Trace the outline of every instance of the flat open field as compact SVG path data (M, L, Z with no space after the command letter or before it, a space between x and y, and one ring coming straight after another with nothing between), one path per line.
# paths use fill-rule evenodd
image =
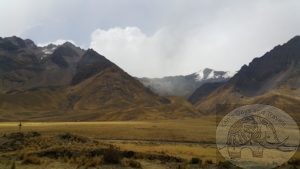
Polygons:
M155 141L167 141L190 142L214 142L215 138L216 123L214 117L208 117L203 119L180 120L158 121L136 121L92 122L47 122L43 123L35 122L26 122L22 123L22 132L32 131L36 131L45 134L54 134L66 132L87 136L99 139L110 140L132 140ZM11 132L19 132L18 123L14 123L10 122L8 123L0 123L0 134Z
M168 155L181 158L188 161L194 158L198 158L204 161L209 160L216 162L216 149L215 142L216 120L214 116L197 119L174 120L154 121L137 121L101 122L26 122L22 123L21 132L37 132L45 136L56 136L61 134L68 133L93 139L98 141L102 144L113 145L124 151L132 151L142 153ZM0 123L0 136L5 134L19 131L18 122L11 122L7 123ZM158 164L148 164L147 161L140 161L145 166L149 166L144 168L150 168ZM300 154L296 153L295 158L300 159ZM157 166L153 168L165 168ZM67 168L65 164L63 168Z
M53 122L49 123L27 122L22 123L22 132L36 131L37 132L48 135L54 135L62 133L70 133L89 137L116 145L122 149L146 152L168 153L174 155L186 158L198 157L200 158L211 159L215 157L215 147L214 145L216 125L214 117L210 117L206 119L179 120L165 121L151 121L107 122ZM19 130L18 123L8 122L10 123L0 123L0 135L11 132L18 132Z

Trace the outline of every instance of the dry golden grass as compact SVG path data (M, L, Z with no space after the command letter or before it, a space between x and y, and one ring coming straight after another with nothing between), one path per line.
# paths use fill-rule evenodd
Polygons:
M184 158L184 159L189 160L193 158L198 158L204 160L211 160L216 161L216 147L213 145L198 144L174 143L170 144L166 143L148 143L134 142L136 143L130 142L109 142L119 147L120 147L121 150L133 151L138 152L148 153L161 154L167 154L173 156Z
M22 123L22 131L35 131L46 134L54 134L67 132L82 135L99 139L110 140L137 140L160 141L194 142L214 142L215 138L215 133L216 127L215 118L212 116L207 118L197 119L175 120L145 121L136 121L104 122L34 122L26 122ZM0 123L0 134L11 132L15 132L19 131L18 124L20 123L14 122L10 122L8 123Z
M149 154L164 154L182 158L188 161L194 158L198 158L204 161L209 160L216 162L217 155L217 151L214 144L215 140L216 118L212 116L207 116L207 117L200 119L170 120L150 121L134 121L94 122L28 122L22 123L22 132L32 131L36 131L46 136L56 135L60 133L71 133L88 137L99 141L117 146L123 151L131 151ZM19 130L17 121L13 123L0 123L0 135L5 133L16 132ZM47 163L47 159L42 165L43 168L55 167L56 168L71 168L75 166L68 163L64 164L56 162ZM141 165L145 166L149 165L150 168L158 164L151 164L146 161L141 161ZM300 159L300 154L298 151L293 158ZM22 165L16 162L17 167ZM30 168L31 164L24 167Z

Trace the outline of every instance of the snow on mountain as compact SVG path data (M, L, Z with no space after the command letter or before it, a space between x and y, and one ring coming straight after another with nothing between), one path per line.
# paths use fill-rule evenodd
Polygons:
M222 78L227 79L233 77L236 72L224 71L216 71L212 69L208 68L204 68L206 69L203 69L193 74L197 77L195 79L198 81L206 80L211 79L218 79Z
M235 71L228 71L222 76L225 78L230 78L234 76L237 72Z
M171 76L160 78L141 78L139 79L145 86L149 88L153 91L161 95L166 96L179 96L188 97L199 87L203 84L205 83L212 82L223 82L228 80L235 74L234 72L224 71L217 71L209 68L205 68L195 73L183 76Z
M53 44L49 44L49 45L42 47L41 46L41 50L43 54L42 54L40 59L43 60L44 59L53 53L58 46Z

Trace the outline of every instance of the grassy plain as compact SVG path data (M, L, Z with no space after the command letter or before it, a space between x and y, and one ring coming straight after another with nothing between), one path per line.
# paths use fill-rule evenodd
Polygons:
M113 145L118 147L123 151L132 151L142 153L168 155L181 158L189 161L193 158L197 158L206 161L216 161L216 147L215 142L216 120L214 116L210 116L203 118L179 120L142 121L125 121L103 122L22 122L21 132L30 132L34 131L46 136L54 136L65 133L69 133L93 139L107 145ZM18 122L4 122L0 124L0 135L19 131ZM156 165L162 165L160 164L155 164L144 161L139 161L145 166L149 166L144 168L150 168ZM300 159L300 153L296 153L294 158ZM49 164L53 165L57 163L57 161L51 162ZM67 165L72 165L68 163Z
M65 133L67 132L105 140L130 140L153 141L163 141L186 142L214 142L215 138L216 123L214 117L206 117L208 118L196 119L176 120L154 121L129 121L97 122L24 122L21 129L23 132L32 131L36 131L45 134L50 134ZM0 134L11 132L19 132L18 122L9 122L7 123L0 123Z

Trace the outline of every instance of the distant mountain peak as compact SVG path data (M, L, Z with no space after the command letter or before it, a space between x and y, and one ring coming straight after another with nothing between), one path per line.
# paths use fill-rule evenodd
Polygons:
M86 54L89 55L100 55L100 54L96 52L96 51L91 48L90 47L87 51L86 49Z
M0 113L2 121L11 121L13 116L27 121L38 120L45 121L50 120L71 121L86 120L94 121L101 120L132 120L170 118L177 118L196 117L201 114L184 100L174 98L168 99L157 95L145 88L139 81L128 74L116 65L92 49L85 50L80 48L69 42L59 45L50 44L46 46L35 46L31 40L26 40L16 37L11 37L7 38L0 38Z
M285 43L278 45L262 56L255 58L247 65L243 65L237 74L223 85L215 87L210 83L207 88L199 88L199 89L190 100L194 103L198 109L207 113L226 113L231 111L239 105L250 104L263 104L272 105L292 114L289 115L296 115L298 109L300 108L293 105L300 105L300 100L298 99L300 95L299 91L300 85L300 36L296 36ZM215 107L216 104L220 104L227 105L216 111ZM206 92L211 88L211 92Z
M41 55L40 59L42 60L46 58L52 54L56 49L58 46L51 43L50 44L46 45L48 46L40 47L42 51L43 55Z
M0 38L0 49L3 49L7 51L19 50L19 49L28 47L29 48L34 48L38 47L34 44L34 42L28 39L24 40L16 36L12 36L10 37Z
M74 44L68 41L66 42L61 45L58 46L66 46L74 48L77 48Z
M79 83L84 80L109 67L116 66L116 65L92 49L88 49L83 55L79 61L77 67L77 71L72 81L73 86L74 85Z
M295 36L291 39L288 41L288 43L294 41L300 41L300 35L297 35Z
M222 78L227 79L233 77L236 72L226 71L217 71L210 68L205 68L200 70L197 72L193 74L196 75L196 78L198 81L212 79L217 79Z
M205 83L210 82L223 82L229 80L235 73L236 72L224 71L217 71L210 68L206 68L202 69L197 72L187 75L170 76L161 78L141 78L139 79L145 86L150 88L153 91L163 96L182 96L187 98L199 87Z
M15 36L10 36L12 37L5 37L4 39L12 41L25 41L19 37Z
M26 39L24 40L27 46L31 47L36 48L37 46L33 41L29 39Z

